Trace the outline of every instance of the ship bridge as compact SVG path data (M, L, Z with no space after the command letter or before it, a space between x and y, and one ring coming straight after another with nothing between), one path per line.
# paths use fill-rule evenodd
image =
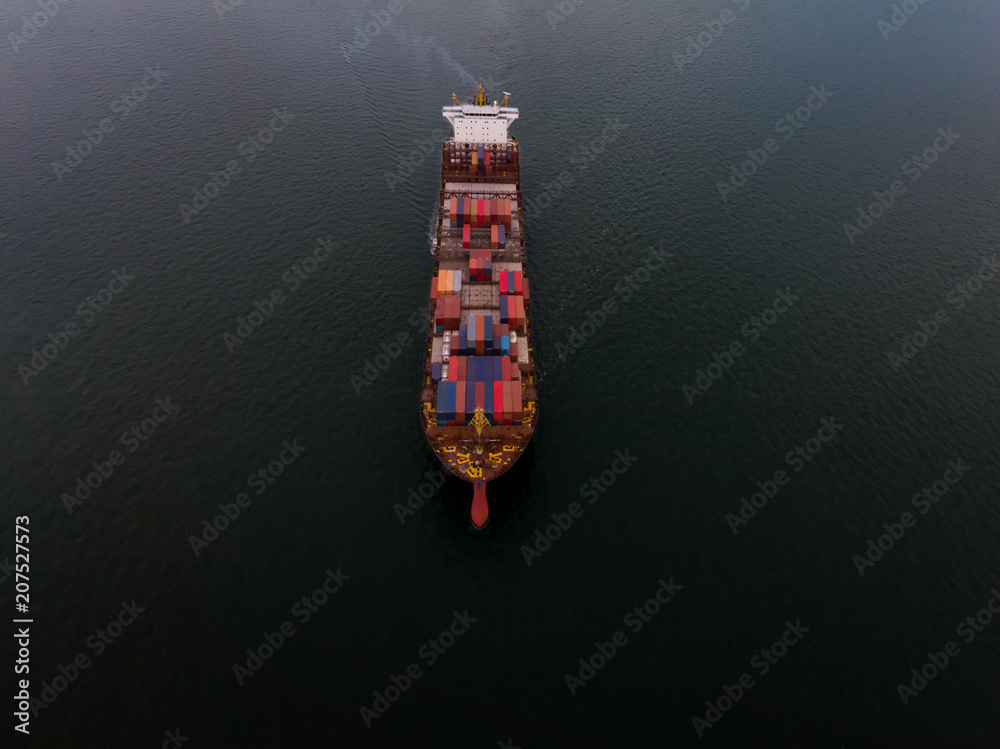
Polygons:
M518 109L505 106L508 99L506 95L502 103L495 101L490 105L480 84L474 102L470 104L463 104L453 95L454 106L443 107L442 114L453 126L453 143L507 143L509 139L508 132L509 125L519 117Z

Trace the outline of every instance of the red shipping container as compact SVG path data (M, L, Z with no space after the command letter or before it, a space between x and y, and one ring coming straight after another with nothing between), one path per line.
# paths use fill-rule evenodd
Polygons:
M512 391L513 420L520 421L523 415L522 408L523 408L520 381L515 381L511 383Z
M512 423L512 394L511 387L512 383L508 382L501 383L504 407L504 423L508 424Z
M516 301L517 310L516 314L519 326L523 331L526 327L526 322L523 297L519 296L515 297Z
M530 300L529 289L529 279L525 276L522 283L523 287L523 293L522 295L526 303Z
M449 201L449 219L453 226L457 223L458 219L457 212L457 198L453 197Z
M503 408L503 387L504 383L500 382L493 382L492 386L494 390L493 397L496 422L501 425L506 423L505 419L506 415Z
M486 151L484 155L484 162L487 167L491 166L491 159L490 152Z
M449 364L448 381L451 382L457 382L457 374L458 370L457 363L457 357L451 357Z
M471 234L471 229L470 225L466 224L463 228L463 235L462 246L465 250L470 248Z
M475 382L475 407L485 407L485 383L481 382Z
M460 324L461 310L461 297L456 295L453 299L452 305L451 329L457 330Z
M523 279L521 271L516 271L514 275L515 287L514 293L519 295L522 294L523 288Z
M465 425L465 420L466 382L462 380L459 380L457 388L456 399L456 420L459 425Z
M493 222L498 224L503 223L503 218L501 213L500 202L499 198L492 198L491 201L492 214L493 218Z
M431 292L430 296L431 300L436 300L437 296L437 288L438 280L436 275L432 280L431 287Z
M511 380L511 373L510 358L504 355L501 362L502 380L506 382Z
M444 325L445 309L445 297L437 297L435 301L435 325Z
M463 356L459 356L458 371L459 380L463 380L463 381L468 379L467 372L467 357Z
M477 217L478 221L478 226L481 227L485 225L484 201L481 199L477 199L476 202Z
M502 272L499 275L499 292L502 296L506 296L508 293L507 274ZM505 299L501 299L501 314L502 318L506 316L503 311Z
M493 222L491 207L491 200L487 199L483 199L484 209L484 226L490 226Z

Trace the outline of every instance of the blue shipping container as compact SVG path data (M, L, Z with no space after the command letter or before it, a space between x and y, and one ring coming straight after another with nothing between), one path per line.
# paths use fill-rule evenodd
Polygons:
M509 336L503 336L501 339L501 353L505 356L509 356L510 352L510 341Z
M502 366L500 357L493 357L493 375L494 381L502 381Z

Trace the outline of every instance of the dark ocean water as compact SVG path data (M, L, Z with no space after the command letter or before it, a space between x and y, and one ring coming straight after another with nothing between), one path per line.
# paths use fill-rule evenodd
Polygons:
M406 3L133 3L69 0L25 43L15 37L40 4L7 0L0 8L6 46L0 47L0 489L2 561L14 564L14 518L30 516L31 695L45 703L24 737L12 732L13 624L3 624L4 746L154 748L179 729L186 747L588 747L993 747L1000 744L1000 621L955 631L1000 589L998 478L1000 272L985 267L1000 245L998 147L1000 10L991 2L927 2L891 31L892 5L856 2ZM470 485L450 479L402 523L395 508L437 468L416 419L422 347L411 341L371 385L356 389L351 378L404 331L415 341L432 265L428 239L439 183L440 106L471 96L475 77L514 95L525 197L545 206L528 215L529 266L542 390L540 427L526 455L490 492L494 516L483 533L469 524ZM951 640L959 653L905 705L898 688ZM574 695L565 679L619 630L628 640ZM584 512L529 566L522 549L576 501ZM241 685L234 670L288 621L295 632ZM367 728L362 713L414 662L421 675ZM639 458L591 505L580 489L612 466L617 450ZM123 462L79 505L63 497L117 449ZM854 559L908 511L914 524L872 565ZM277 289L282 299L246 341L226 337ZM682 588L647 622L626 615L653 596L664 580ZM739 507L781 470L788 481L743 524ZM195 555L191 541L221 510L241 514ZM476 620L439 655L424 646L452 625L456 611ZM878 193L893 203L862 232L844 232ZM761 659L790 623L808 629L774 664ZM301 606L330 571L343 585L313 612ZM66 152L105 118L107 131L79 164ZM392 6L390 26L352 50L358 29ZM51 336L65 345L40 372L26 369ZM3 616L14 613L15 579L3 571ZM738 187L731 171L754 156L765 162ZM813 441L825 418L840 426L830 442ZM88 664L68 683L60 677L81 653ZM248 477L271 464L278 477L248 486ZM655 247L670 255L651 273L643 267ZM152 89L141 100L120 98L145 80ZM108 629L132 600L141 613ZM693 720L718 719L700 740ZM555 195L561 171L574 183Z

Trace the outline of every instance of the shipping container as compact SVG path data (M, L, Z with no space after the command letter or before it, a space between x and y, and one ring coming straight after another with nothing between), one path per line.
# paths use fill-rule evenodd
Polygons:
M493 387L486 387L484 390L484 412L491 424L496 424L495 417L493 411Z
M467 223L463 228L463 236L462 245L463 249L470 249L471 233L471 228Z
M457 384L456 395L456 419L462 426L466 423L464 418L466 409L466 387L467 383L464 381L459 381Z
M515 285L515 293L521 296L523 289L523 274L519 271L515 271L514 277Z
M509 356L502 356L497 359L501 362L501 375L500 379L505 382L510 381L511 379L511 365Z
M438 296L437 292L438 282L438 276L434 276L432 279L430 295L430 299L434 302Z
M502 223L498 227L498 232L497 249L505 249L506 240L505 227Z
M491 247L494 251L499 248L499 241L498 226L494 223L491 227Z
M484 202L481 198L476 200L477 222L476 226L480 228L484 226L485 221L484 212Z
M458 199L454 197L449 199L448 212L450 222L453 228L457 223L457 203Z
M499 273L499 293L505 297L508 293L507 274L504 272ZM501 303L504 301L501 299Z
M483 200L484 210L484 227L489 226L493 223L492 219L491 206L491 202L488 198Z
M437 394L437 401L436 408L437 422L439 426L444 426L446 423L447 414L446 413L446 386L442 385L438 387Z
M432 383L437 384L441 378L442 364L432 364L432 370L431 377Z
M523 277L522 282L523 289L522 294L526 304L530 299L529 290L529 280L527 277Z
M524 330L526 326L523 297L517 296L519 297L515 297L517 309L516 314L519 329Z
M510 353L510 341L509 336L501 336L501 354L505 357L509 357Z
M472 156L472 160L471 162L473 166L478 166L479 160L479 155L478 151L473 151Z
M494 402L494 410L497 415L498 422L502 425L506 423L504 408L504 403L503 382L493 382Z
M490 167L491 165L491 155L489 151L488 151L484 153L485 159L484 159L486 167Z
M475 383L475 404L478 408L479 406L485 407L485 386L483 382Z

